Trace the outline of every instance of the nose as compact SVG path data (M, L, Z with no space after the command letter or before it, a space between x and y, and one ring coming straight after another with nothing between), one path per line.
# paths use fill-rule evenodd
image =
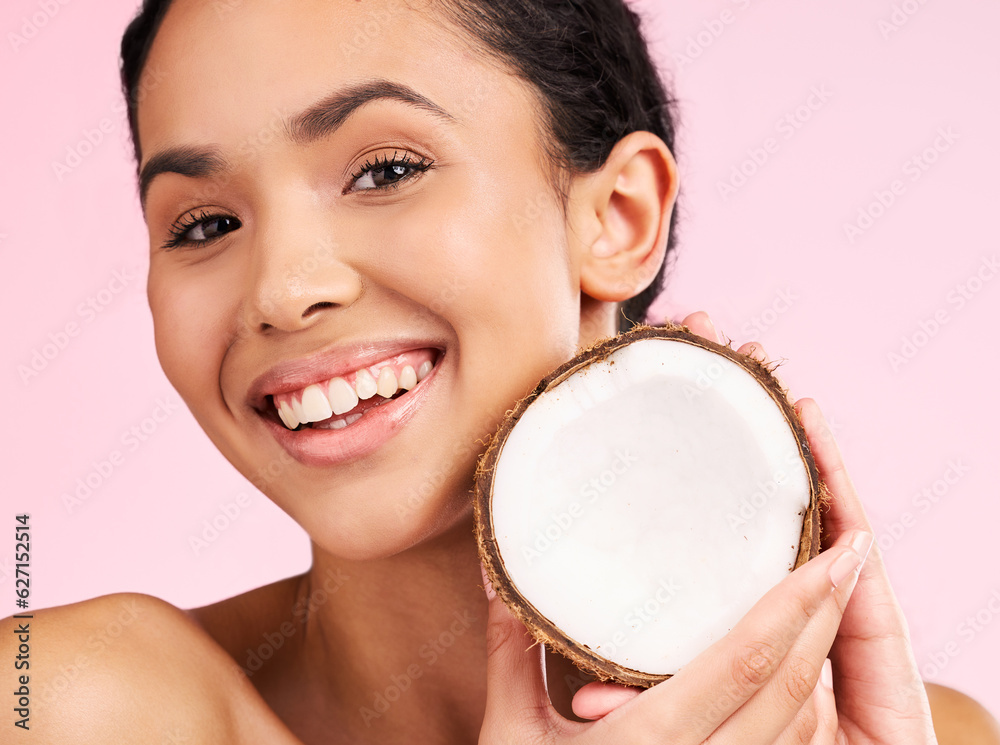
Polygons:
M351 307L362 295L363 285L360 274L344 260L343 252L335 239L330 236L331 226L323 215L310 219L300 213L297 220L289 216L261 225L260 235L251 249L250 283L244 310L244 327L254 332L282 331L292 332L313 326L334 309Z

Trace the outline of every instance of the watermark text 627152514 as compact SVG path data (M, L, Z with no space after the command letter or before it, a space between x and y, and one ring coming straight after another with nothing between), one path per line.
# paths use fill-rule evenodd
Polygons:
M31 614L22 613L13 617L16 625L14 629L18 642L13 662L15 672L14 709L15 716L14 725L26 730L30 729L30 635L30 624ZM26 514L15 515L15 601L18 608L26 610L29 606L30 588L30 516Z

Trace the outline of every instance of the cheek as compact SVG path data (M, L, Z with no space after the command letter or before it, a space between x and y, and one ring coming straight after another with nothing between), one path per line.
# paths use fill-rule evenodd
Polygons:
M407 269L405 273L412 281L406 294L425 310L450 322L460 337L468 337L475 328L477 336L507 345L513 337L574 351L579 330L579 283L568 254L565 222L560 209L547 186L528 179L526 183L500 182L489 177L496 172L485 168L483 174L450 181L447 188L436 189L431 200L422 202L396 234L397 257Z
M205 402L218 398L218 376L222 357L227 346L227 337L220 332L226 299L219 292L217 286L206 279L197 280L187 277L183 281L151 266L148 293L150 307L153 318L156 350L161 365L168 379L196 415Z

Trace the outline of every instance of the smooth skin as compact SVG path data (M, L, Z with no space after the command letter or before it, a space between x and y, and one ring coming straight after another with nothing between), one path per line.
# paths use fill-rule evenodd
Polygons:
M645 131L621 139L602 170L572 179L565 214L549 183L549 165L538 142L538 106L529 87L487 59L433 15L433 3L251 0L236 4L175 0L146 62L150 84L138 108L143 165L169 148L213 149L215 170L197 175L165 172L152 179L143 205L150 236L149 298L161 366L206 433L227 459L304 527L312 540L313 566L304 574L189 612L146 595L118 594L38 612L33 622L43 654L33 661L32 737L52 743L266 743L277 745L357 743L760 742L933 743L928 704L880 558L874 548L857 580L849 570L835 590L831 578L862 558L850 545L869 525L818 410L808 399L799 404L824 477L834 491L827 550L772 590L733 632L668 682L642 693L615 687L583 687L571 707L590 722L573 722L555 713L544 694L539 647L527 652L523 628L483 592L467 496L482 443L512 403L578 350L616 331L618 303L648 287L661 263L678 185L675 161L661 139ZM329 349L397 338L415 339L445 352L419 412L374 454L332 467L307 466L287 456L247 399L252 380L277 364ZM449 113L450 121L398 100L371 100L322 137L290 136L298 115L332 93L373 79L405 84ZM405 156L434 164L422 173L402 165L397 185L385 169L365 165ZM167 249L171 224L191 220L186 244ZM833 691L815 685L828 653L833 663ZM714 334L702 314L684 319L697 333ZM9 618L0 630L5 657L11 641Z

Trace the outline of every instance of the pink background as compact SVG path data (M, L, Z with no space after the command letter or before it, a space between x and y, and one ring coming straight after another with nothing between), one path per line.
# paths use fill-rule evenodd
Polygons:
M737 343L760 338L773 355L787 357L783 375L796 394L815 397L831 418L849 466L875 523L924 677L966 691L1000 714L1000 613L1000 563L996 559L999 469L996 322L1000 313L1000 277L976 278L984 261L996 257L1000 113L996 91L1000 6L968 0L945 2L847 0L837 3L638 0L634 6L654 19L650 33L658 57L673 76L681 105L682 243L660 314L706 309ZM180 403L158 367L144 292L147 243L137 203L117 78L117 44L135 1L6 0L0 14L3 117L0 246L5 278L0 300L5 337L0 372L9 394L4 426L4 517L31 512L33 608L125 590L155 594L183 607L206 603L303 570L310 560L304 534L228 465L181 406L130 446L121 438L165 403ZM61 498L117 450L122 457L91 495L69 512ZM17 370L74 321L77 333L26 383ZM5 614L13 611L12 530L0 545L0 593ZM229 526L196 552L189 540L229 509ZM844 231L873 202L878 219L859 235ZM752 174L725 196L719 189L741 167ZM877 196L899 180L891 205L879 210ZM908 338L916 354L893 365L889 354L901 354ZM954 294L961 285L971 295L960 308ZM939 492L935 504L918 495L924 489ZM91 297L102 312L85 311Z

